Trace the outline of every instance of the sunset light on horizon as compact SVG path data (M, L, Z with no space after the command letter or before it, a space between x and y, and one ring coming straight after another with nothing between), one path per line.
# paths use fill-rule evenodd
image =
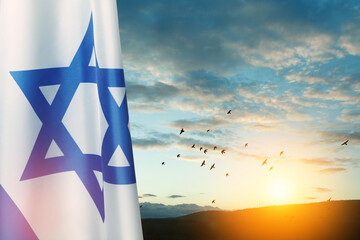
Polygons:
M138 190L140 204L145 203L170 205L193 204L229 210L284 204L294 204L332 200L360 199L360 189L357 185L360 180L360 40L360 4L356 1L227 1L223 2L215 1L124 1L118 0L118 5L124 67Z

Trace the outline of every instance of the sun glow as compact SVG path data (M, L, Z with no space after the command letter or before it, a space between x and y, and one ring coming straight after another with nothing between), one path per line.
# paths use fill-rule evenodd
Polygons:
M269 186L269 188L271 197L278 201L283 201L288 199L290 192L290 188L288 182L284 180L279 180L272 182Z

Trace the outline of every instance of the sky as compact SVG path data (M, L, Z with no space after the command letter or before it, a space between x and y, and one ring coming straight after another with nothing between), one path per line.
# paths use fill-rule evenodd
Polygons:
M134 1L117 0L122 51L130 119L139 201L169 205L184 204L208 205L229 210L280 204L315 202L330 199L360 199L360 98L360 5L359 1L321 0L317 1L243 0L216 1L212 0L174 0ZM200 151L200 147L208 149L207 153ZM225 154L220 153L220 149L227 149ZM199 167L204 159L207 165ZM215 169L210 170L210 166L215 163ZM348 139L348 145L340 145ZM186 131L180 135L181 127Z

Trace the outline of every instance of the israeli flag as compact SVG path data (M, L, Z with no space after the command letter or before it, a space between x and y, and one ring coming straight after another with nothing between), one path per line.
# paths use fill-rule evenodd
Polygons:
M135 177L132 147L129 128L129 120L122 63L116 0L0 0L0 180L0 239L13 240L41 239L48 240L82 239L86 240L115 239L143 239Z

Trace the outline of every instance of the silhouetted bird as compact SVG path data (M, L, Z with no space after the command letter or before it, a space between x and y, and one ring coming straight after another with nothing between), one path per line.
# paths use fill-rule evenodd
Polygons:
M216 203L215 202L215 200L212 200L212 204Z
M162 162L162 165L165 165L165 162Z
M222 151L221 149L221 154L225 154L225 149L223 149Z
M266 158L262 164L262 166L265 164L267 164L267 160Z
M245 143L245 149L248 145L248 143Z
M209 129L206 131L209 132L211 130Z
M269 170L270 172L273 168L273 167L272 165Z
M348 145L346 144L350 141L348 140L347 140L340 145Z
M213 170L211 169L215 168L215 163L211 166L210 170Z
M194 145L193 143L192 148L195 148L195 144Z
M285 152L283 151L281 151L280 154L280 156Z
M180 154L177 154L177 158L181 157L180 156Z
M227 113L227 114L231 114L231 110L230 109Z
M204 152L204 154L206 154L208 150L209 149L205 149Z
M226 176L229 176L229 173L226 173Z
M180 136L183 132L185 132L183 128L182 128L180 132Z
M202 151L203 147L200 147L200 151Z
M217 148L217 146L215 146L214 145L213 150L216 150Z
M201 165L201 167L205 165L205 161L204 159Z

